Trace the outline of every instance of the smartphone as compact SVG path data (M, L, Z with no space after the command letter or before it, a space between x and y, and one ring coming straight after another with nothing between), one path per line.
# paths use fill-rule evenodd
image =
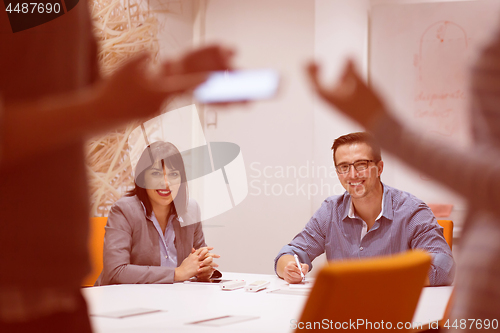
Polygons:
M237 102L267 99L271 98L276 94L279 84L279 75L277 71L270 69L259 69L255 70L246 70L224 71L212 72L206 82L197 87L194 92L195 98L202 103L214 103Z

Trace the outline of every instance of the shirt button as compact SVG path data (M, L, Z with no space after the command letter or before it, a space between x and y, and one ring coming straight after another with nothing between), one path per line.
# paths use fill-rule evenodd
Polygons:
M363 251L364 248L362 247L360 247L360 251Z
M168 256L166 254L165 258L168 259Z

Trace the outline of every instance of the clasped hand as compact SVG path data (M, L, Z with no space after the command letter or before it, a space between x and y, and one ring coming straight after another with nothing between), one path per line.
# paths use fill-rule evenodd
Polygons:
M191 252L185 260L182 263L175 271L175 281L183 281L191 278L192 277L197 277L197 279L202 281L209 280L215 269L219 265L214 262L214 258L220 258L220 256L216 254L210 252L214 247L202 247L196 250L193 248Z

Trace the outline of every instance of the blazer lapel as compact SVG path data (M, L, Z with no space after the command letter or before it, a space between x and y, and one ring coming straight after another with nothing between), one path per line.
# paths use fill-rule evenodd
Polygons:
M177 218L173 218L172 221L174 229L175 235L174 243L176 248L177 254L178 267L179 266L180 266L183 260L190 254L186 252L185 244L183 247L182 241L183 237L182 236L183 228L180 227L180 224Z

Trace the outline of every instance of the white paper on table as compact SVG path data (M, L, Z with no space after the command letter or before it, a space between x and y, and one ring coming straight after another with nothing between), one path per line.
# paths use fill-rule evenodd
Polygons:
M278 289L269 291L268 293L278 294L297 295L308 296L310 293L310 289L291 289L288 288L284 289Z
M311 281L306 281L296 284L289 284L290 289L311 289L313 287L314 283Z
M164 311L165 310L151 309L137 308L134 308L130 309L126 309L108 312L102 313L93 313L89 315L91 316L95 316L113 318L124 318L132 316L136 316L141 315L153 313Z
M188 323L187 324L207 326L218 327L232 324L245 321L261 318L257 316L228 315L225 316L223 316L212 318L206 319Z

